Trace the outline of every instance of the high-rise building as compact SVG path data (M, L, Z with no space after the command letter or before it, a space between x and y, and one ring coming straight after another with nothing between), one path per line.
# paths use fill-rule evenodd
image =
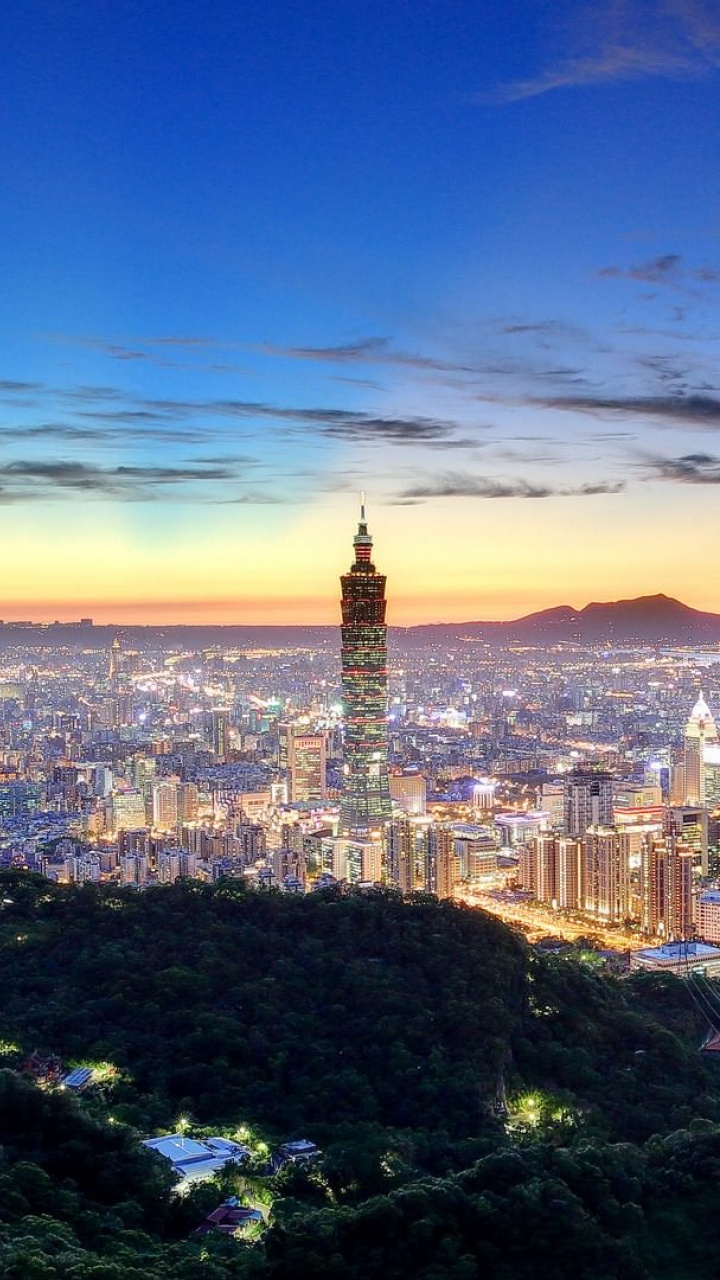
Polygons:
M565 795L565 835L574 838L582 837L589 826L610 826L613 822L613 780L611 775L602 771L590 764L586 764L577 767L573 772L567 775L564 781Z
M377 573L372 562L372 539L368 532L363 502L357 534L353 541L355 559L349 572L341 577L342 595L342 682L345 730L343 751L344 765L340 828L343 835L361 839L378 830L391 815L387 760L387 720L388 690L385 576Z
M140 790L129 790L114 793L112 797L112 825L114 831L131 828L139 828L146 824L146 813L145 798Z
M211 743L214 754L224 760L229 752L229 727L230 711L226 708L213 708L211 714Z
M606 923L621 923L631 917L632 911L630 860L630 838L627 832L609 826L593 825L588 828L585 834L585 910Z
M439 899L451 898L456 885L460 882L462 874L459 855L456 850L454 832L450 825L432 825L428 830L425 881L426 891L436 893Z
M533 892L538 901L546 902L558 908L576 910L585 908L585 853L582 841L565 838L553 833L542 833L520 848L519 880L522 885Z
M718 744L718 735L714 719L701 692L686 725L684 736L683 764L684 768L684 789L683 804L703 806L706 802L705 745Z
M693 936L693 851L678 841L674 833L649 841L643 856L643 906L642 925L644 932L653 937L659 936L668 940L685 940Z
M406 893L425 888L425 876L427 852L427 839L430 820L425 818L406 816L393 818L386 828L386 872L389 882Z
M180 783L177 789L177 817L178 825L188 822L193 822L197 820L198 812L198 789L195 783L190 782Z
M702 876L708 876L708 814L704 806L670 806L664 810L666 830L681 843L693 851L694 864Z
M176 783L165 781L154 783L152 790L152 815L153 825L157 830L172 830L178 823L178 788Z
M307 723L286 723L278 725L280 767L286 774L290 783L289 794L291 801L321 801L327 799L328 732L314 732Z

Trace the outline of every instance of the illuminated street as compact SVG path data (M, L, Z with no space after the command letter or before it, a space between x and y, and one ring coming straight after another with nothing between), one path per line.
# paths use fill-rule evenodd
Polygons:
M454 898L470 906L479 907L510 925L520 929L530 942L536 942L545 937L552 936L574 942L580 938L591 937L598 940L605 948L618 951L637 950L643 943L642 939L619 928L604 928L600 922L593 919L580 921L541 905L516 902L507 902L480 891L463 887L455 890Z

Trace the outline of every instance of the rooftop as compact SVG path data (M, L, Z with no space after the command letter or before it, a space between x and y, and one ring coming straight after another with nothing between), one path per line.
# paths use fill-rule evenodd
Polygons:
M149 1149L156 1151L171 1163L174 1171L185 1181L199 1181L210 1177L231 1160L242 1161L249 1153L249 1148L233 1141L217 1136L201 1140L189 1138L180 1133L176 1133L145 1140L142 1144Z

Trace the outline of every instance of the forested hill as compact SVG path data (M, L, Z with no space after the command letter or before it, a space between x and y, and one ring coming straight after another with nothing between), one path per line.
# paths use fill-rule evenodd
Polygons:
M406 901L390 892L293 896L244 890L236 881L210 888L191 882L141 893L110 888L64 889L23 873L0 875L0 1035L8 1071L0 1075L0 1125L5 1136L0 1179L0 1241L17 1264L7 1277L220 1280L224 1276L440 1277L525 1277L541 1264L549 1277L650 1277L657 1262L659 1230L666 1258L684 1257L679 1277L699 1275L706 1264L701 1237L688 1246L687 1235L702 1218L720 1157L720 1079L696 1052L704 1030L680 982L662 977L615 981L580 957L541 957L498 922L476 911L428 899ZM183 1240L219 1190L206 1188L180 1201L169 1195L169 1177L139 1145L139 1136L174 1127L180 1112L194 1125L228 1133L246 1126L270 1144L305 1136L321 1145L324 1160L311 1172L292 1171L275 1180L272 1226L258 1245L203 1237L203 1247ZM77 1100L40 1090L15 1072L30 1051L59 1055L66 1064L105 1062L105 1080Z

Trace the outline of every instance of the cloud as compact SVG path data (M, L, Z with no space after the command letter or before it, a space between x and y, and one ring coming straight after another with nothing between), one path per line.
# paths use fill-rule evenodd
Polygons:
M512 102L533 98L558 89L584 87L654 78L685 80L701 77L720 66L720 24L714 0L607 0L577 11L572 39L574 46L565 57L536 74L475 96L477 102Z
M151 345L187 348L218 348L235 344L224 344L204 336L180 336L171 335L167 336L150 337L140 341Z
M54 496L85 494L92 494L124 500L143 500L160 496L160 491L169 486L220 483L237 479L235 471L229 467L175 466L121 466L110 468L76 461L38 461L16 460L0 466L0 501L44 499Z
M103 433L99 432L91 427L79 427L68 424L48 422L29 425L21 425L0 427L0 441L33 440L37 439L58 440L65 443L98 441L102 439Z
M191 402L164 399L142 401L143 411L156 416L161 420L206 414L230 419L257 420L273 420L322 437L369 443L375 441L399 444L420 444L452 438L457 426L454 421L417 415L387 416L338 408L312 407L287 407L268 403L236 400L210 400Z
M126 393L119 388L104 386L92 385L88 384L62 390L58 393L65 401L88 403L103 403L122 400L126 399Z
M407 352L393 348L389 338L376 336L361 339L351 343L334 346L300 347L265 344L260 349L264 354L284 358L329 363L364 363L389 365L445 373L477 374L483 370L478 366L448 361L432 356Z
M720 280L720 268L705 265L693 268L684 268L681 255L674 253L666 253L642 263L626 267L610 266L599 269L598 275L603 278L616 278L658 285L664 285L676 288L688 281L705 284L715 283ZM685 320L687 312L682 308L678 307L674 319L678 324Z
M667 421L671 424L689 429L720 430L720 399L712 395L695 393L697 394L638 397L602 397L587 396L531 398L529 403L544 408L585 413L598 416L606 414L649 417Z
M574 487L556 487L535 484L521 479L508 481L457 473L447 473L436 480L413 486L403 491L399 496L400 502L412 502L437 497L470 497L487 499L510 498L520 498L539 499L553 497L590 496L619 493L625 488L622 482L602 482Z
M704 453L693 453L670 459L658 458L650 460L648 464L649 470L647 478L679 483L698 485L720 485L720 457Z
M661 283L674 282L679 276L682 259L678 254L669 253L656 257L645 263L627 268L612 266L600 269L598 275L602 277L620 278L651 283Z
M101 423L97 426L50 422L0 427L0 442L42 440L54 440L68 444L93 442L99 446L117 448L119 443L153 441L168 444L204 444L212 433L202 429L180 429L169 424L150 426L144 416L131 414L103 415L88 413L79 415ZM107 429L115 426L123 428L121 432Z
M555 336L583 340L587 338L587 331L577 325L550 319L538 321L497 321L491 326L494 332L500 335L507 336L530 334L537 334L545 336Z

